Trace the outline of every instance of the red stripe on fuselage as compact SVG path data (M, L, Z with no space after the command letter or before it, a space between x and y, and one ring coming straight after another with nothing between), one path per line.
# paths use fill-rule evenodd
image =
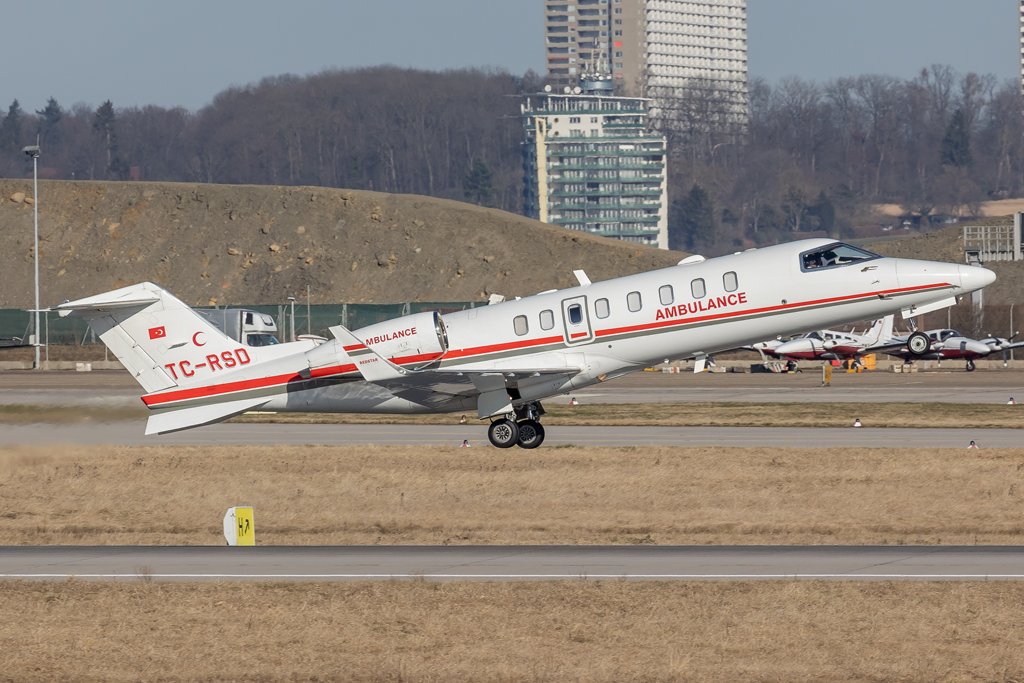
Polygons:
M682 323L704 322L807 307L853 300L876 296L887 296L898 293L904 293L951 286L948 282L929 285L902 288L869 293L826 298L796 303L789 303L771 306L712 314L703 316L676 317L660 321L597 331L596 336L601 337L673 326Z
M319 378L352 372L356 371L355 364L347 364L314 369L310 370L310 378L304 378L297 373L288 373L225 383L206 385L148 395L142 397L143 402L151 408L161 404L183 400L206 397L239 391L260 388L309 379Z
M564 339L559 335L529 340L524 340L513 342L507 342L463 349L455 349L451 350L445 354L445 359L461 358L469 356L474 356L514 349L557 343Z

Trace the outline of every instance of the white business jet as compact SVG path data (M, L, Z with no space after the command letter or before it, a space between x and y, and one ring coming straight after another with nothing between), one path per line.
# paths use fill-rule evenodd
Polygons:
M181 301L154 284L144 283L58 305L59 314L81 316L146 390L142 400L152 412L145 433L160 434L218 422L247 411L421 413L475 410L478 418L491 420L487 435L494 446L536 448L544 439L542 400L614 378L670 358L696 358L695 371L702 370L709 354L784 334L900 312L910 317L952 305L958 297L995 281L988 269L948 263L888 258L839 242L815 239L757 249L718 258L689 257L676 266L595 283L577 270L578 286L444 315L427 311L351 331L341 326L330 327L331 341L304 340L263 347L248 347L223 335Z

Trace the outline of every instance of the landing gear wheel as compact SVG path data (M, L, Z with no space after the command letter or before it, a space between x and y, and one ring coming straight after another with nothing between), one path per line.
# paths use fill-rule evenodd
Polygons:
M488 429L488 439L495 447L502 448L509 448L516 445L519 439L519 427L514 421L507 419L502 419L491 423Z
M518 446L525 449L533 449L539 447L542 443L545 437L545 432L543 427L538 421L528 419L518 423L519 432L518 437Z
M925 355L930 349L931 345L931 341L926 334L920 331L914 331L908 338L906 344L907 348L911 355L919 357Z
M974 361L970 359L969 358L966 362L966 371L969 372L973 372L976 368L976 366Z

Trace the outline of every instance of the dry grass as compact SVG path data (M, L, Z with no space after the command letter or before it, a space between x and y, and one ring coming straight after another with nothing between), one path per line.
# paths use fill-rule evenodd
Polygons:
M782 407L778 404L756 403L697 402L681 404L598 404L574 406L548 405L543 420L546 425L695 426L820 427L850 426L852 416L858 416L871 427L924 427L941 426L947 428L1024 428L1024 413L1019 406L983 404L916 403L789 403ZM452 424L458 422L460 414L422 415L403 416L396 415L300 413L257 413L237 417L235 421L272 423L417 424ZM475 422L475 413L465 413L467 420Z
M137 420L145 420L148 411L144 408L89 406L48 406L17 404L0 405L0 424L62 424L92 422L103 422Z
M1024 586L1020 583L577 583L447 584L401 583L345 584L55 584L0 582L0 655L0 679L21 681L62 680L295 680L484 681L763 680L1020 680L1024 673L1024 630L1019 628Z
M826 544L882 544L1021 543L1024 524L1024 449L885 449L591 448L569 447L530 452L427 447L321 446L267 447L68 447L0 449L0 544L220 544L222 514L231 504L254 504L259 544L491 543Z
M714 402L698 402L681 404L598 404L571 406L554 404L546 406L544 421L546 425L639 426L727 426L808 427L849 426L853 414L872 427L924 427L940 425L947 428L1024 428L1024 411L1021 407L997 404L903 403L789 403L781 410L779 404ZM0 406L0 424L72 423L144 420L149 415L145 407L53 406L10 404ZM470 423L476 423L475 413L404 415L305 413L268 413L256 412L237 417L231 421L247 423L334 424L455 424L463 414Z

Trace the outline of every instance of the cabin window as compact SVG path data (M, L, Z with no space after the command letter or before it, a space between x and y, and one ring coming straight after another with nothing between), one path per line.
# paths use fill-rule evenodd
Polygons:
M691 281L691 292L694 299L700 299L706 296L706 285L704 279L698 278Z
M598 318L603 319L609 317L610 311L609 300L605 298L595 300L595 313Z
M571 304L567 310L569 322L574 325L580 324L583 320L582 307L580 304Z
M253 313L251 312L246 312L244 318L244 322L248 325L252 325L253 323Z
M726 292L735 292L738 288L738 282L737 273L730 271L723 274L723 285Z
M541 330L551 330L554 326L554 318L553 311L549 309L545 309L540 312L539 318Z
M806 271L837 267L879 258L880 256L866 250L846 244L837 242L801 254L801 270Z
M513 323L516 335L521 336L528 334L528 321L526 315L519 315L514 318Z
M629 311L634 312L640 311L642 307L642 301L640 292L635 291L629 293L627 296L627 307Z
M664 306L668 306L674 303L674 293L672 285L664 285L659 288L659 295L660 303Z

